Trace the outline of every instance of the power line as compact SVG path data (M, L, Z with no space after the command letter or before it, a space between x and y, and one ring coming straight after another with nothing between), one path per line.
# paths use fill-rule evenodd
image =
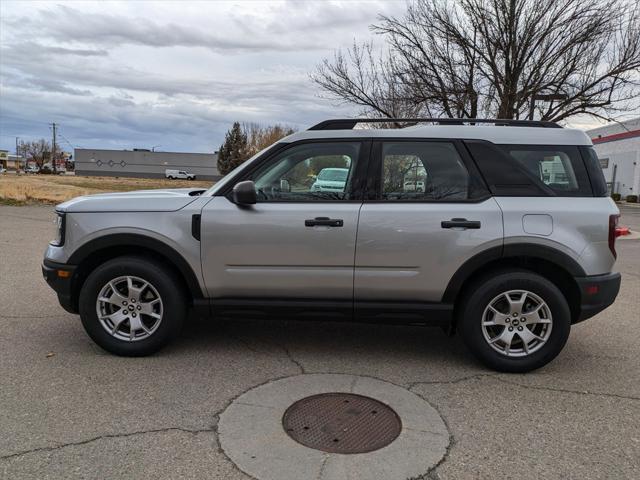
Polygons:
M76 148L78 148L74 145L58 130L58 134L68 145L74 149Z

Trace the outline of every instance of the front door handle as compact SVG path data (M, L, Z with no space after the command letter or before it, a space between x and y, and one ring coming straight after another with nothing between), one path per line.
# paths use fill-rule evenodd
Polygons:
M470 221L464 218L454 218L448 221L441 221L441 228L455 228L476 229L481 229L481 221Z
M305 220L305 226L307 227L322 226L337 227L341 227L345 224L342 219L332 219L328 217L317 217L313 219L309 219Z

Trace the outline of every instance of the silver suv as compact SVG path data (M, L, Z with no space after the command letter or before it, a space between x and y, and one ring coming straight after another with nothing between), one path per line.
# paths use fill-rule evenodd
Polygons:
M190 309L215 318L265 317L435 325L461 335L471 351L485 364L499 371L524 372L546 365L563 349L572 325L597 314L615 301L621 276L613 272L618 211L608 192L596 155L585 133L544 122L489 120L400 120L414 125L403 129L354 128L364 120L329 120L285 138L255 156L208 190L184 189L105 194L80 197L56 206L57 237L47 248L42 272L66 310L79 314L87 333L97 344L116 355L149 355L176 337ZM317 188L319 172L346 171L339 188Z

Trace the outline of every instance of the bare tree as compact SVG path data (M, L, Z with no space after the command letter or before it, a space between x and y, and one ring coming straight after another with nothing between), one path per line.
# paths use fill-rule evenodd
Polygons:
M38 167L42 167L42 165L49 161L51 157L51 143L45 139L38 139L40 140L28 141L20 141L18 150L24 153L26 162L31 161L35 162ZM56 153L58 156L60 152L56 148Z
M345 52L339 50L331 60L325 59L310 77L332 98L357 105L380 117L416 116L443 116L453 118L473 118L483 116L511 119L534 117L557 122L582 113L604 118L637 107L640 82L640 5L629 0L413 0L402 18L384 16L371 28L386 41L386 51L377 58L371 43L355 44ZM546 103L534 101L542 94L556 99Z
M294 128L278 124L268 126L264 127L256 123L249 123L247 124L243 124L243 131L247 138L247 149L246 153L248 158L254 155L260 151L276 142L282 138L295 132Z
M311 78L333 96L350 103L362 106L373 111L377 116L390 118L409 117L414 116L419 113L420 109L412 99L407 84L400 81L391 81L397 78L402 67L395 62L393 55L382 56L376 57L372 43L365 43L360 45L354 42L353 46L345 53L341 51L336 52L332 61L325 59Z

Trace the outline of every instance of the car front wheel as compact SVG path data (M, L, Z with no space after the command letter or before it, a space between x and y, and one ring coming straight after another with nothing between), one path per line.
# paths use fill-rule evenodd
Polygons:
M120 257L105 263L94 270L86 280L80 294L79 307L82 323L89 336L102 348L117 355L130 356L142 356L152 354L167 344L178 334L186 316L186 300L180 287L173 282L171 272L164 266L140 257Z
M471 286L459 312L458 325L464 341L473 354L490 368L504 372L523 373L542 367L556 357L564 346L570 333L571 317L569 307L563 294L554 284L545 278L532 272L519 270L509 270L485 277Z

